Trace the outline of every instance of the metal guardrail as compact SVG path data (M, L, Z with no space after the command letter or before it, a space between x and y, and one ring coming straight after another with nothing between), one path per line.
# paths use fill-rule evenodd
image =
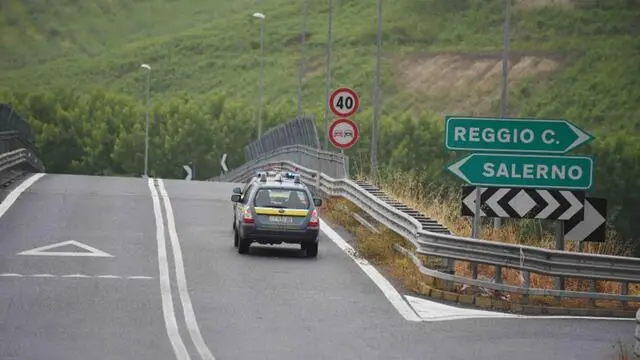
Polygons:
M640 301L640 295L628 295L628 283L640 283L640 258L636 258L571 252L545 249L522 245L500 243L439 233L424 231L420 222L379 199L349 179L332 177L320 170L320 176L314 176L319 170L303 166L292 159L273 161L271 155L252 161L216 180L235 182L243 181L254 175L256 170L278 167L299 172L304 182L329 196L337 196L345 198L414 245L418 254L468 261L477 264L485 264L520 270L525 281L521 286L507 285L498 280L495 282L463 277L441 272L421 266L420 270L427 275L449 281L503 291L519 293L528 296L551 296L597 300ZM562 290L538 289L529 287L530 272L553 276L589 279L593 285L589 292ZM600 293L595 291L595 280L608 280L622 282L622 294Z
M19 166L24 166L31 170L35 172L44 172L45 168L40 159L36 156L34 152L25 148L21 148L23 149L18 149L8 152L0 154L0 174L8 170L13 169Z
M635 336L635 340L634 353L637 358L640 358L640 310L639 308L636 314L636 321Z
M336 178L345 178L349 177L349 159L346 155L322 150L309 146L296 144L298 145L294 145L284 146L265 153L259 158L248 162L237 168L231 170L226 174L210 178L210 180L216 181L235 181L234 179L243 177L248 169L257 169L256 165L266 161L290 161L304 167L319 170L323 173Z

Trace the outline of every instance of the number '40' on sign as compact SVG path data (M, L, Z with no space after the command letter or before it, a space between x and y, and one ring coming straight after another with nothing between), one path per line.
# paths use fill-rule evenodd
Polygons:
M334 90L331 94L329 101L329 106L332 112L337 116L343 117L347 117L357 112L359 105L359 97L357 93L353 90L349 88L344 87Z

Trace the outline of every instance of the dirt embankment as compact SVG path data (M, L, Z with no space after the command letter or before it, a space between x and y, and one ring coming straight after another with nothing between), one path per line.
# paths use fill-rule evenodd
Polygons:
M499 102L502 77L502 60L500 54L485 55L440 53L429 55L415 56L398 60L395 64L396 81L403 92L411 94L414 104L422 104L430 109L439 113L464 113L468 115L490 115L495 104ZM550 57L527 55L512 55L510 59L508 75L510 90L526 79L551 73L557 70L560 65L559 61Z

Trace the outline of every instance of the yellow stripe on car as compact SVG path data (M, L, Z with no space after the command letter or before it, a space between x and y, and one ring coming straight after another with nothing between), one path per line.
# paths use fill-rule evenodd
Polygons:
M302 217L307 216L309 210L303 209L281 209L277 208L255 207L255 211L257 215L274 215L291 216Z

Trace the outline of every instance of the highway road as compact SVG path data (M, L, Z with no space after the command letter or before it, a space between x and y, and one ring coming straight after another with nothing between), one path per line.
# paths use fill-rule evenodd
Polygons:
M335 243L343 241L332 231L322 235L318 259L306 259L295 247L253 247L250 255L239 255L233 245L229 196L235 184L67 175L46 175L25 181L0 206L0 359L155 359L276 359L280 360L349 359L613 359L616 341L632 342L634 322L626 321L570 319L470 319L426 322L408 320L407 310L417 318L407 303L392 302L366 272Z

